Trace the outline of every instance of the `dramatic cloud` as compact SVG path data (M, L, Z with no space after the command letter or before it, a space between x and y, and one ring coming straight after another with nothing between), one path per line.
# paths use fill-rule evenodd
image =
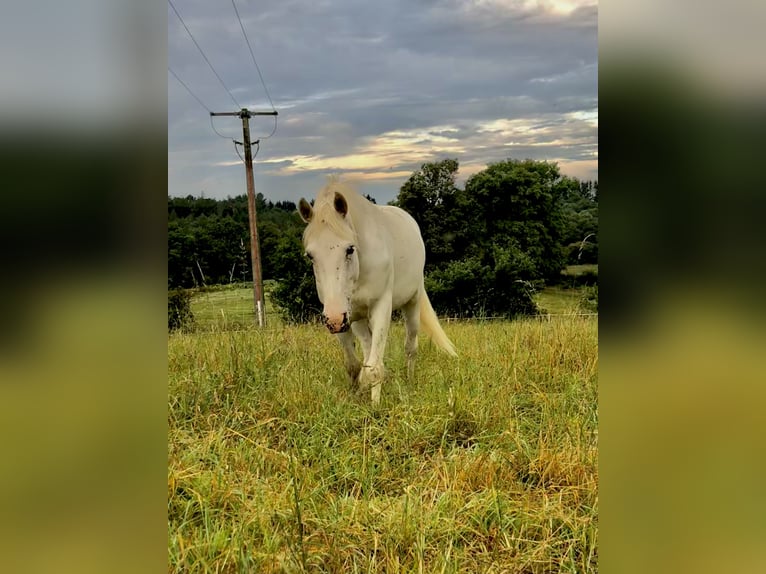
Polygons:
M272 118L251 119L253 138L262 138L255 166L256 189L275 201L314 195L328 173L343 173L382 202L392 200L407 177L424 162L453 157L459 160L463 179L490 163L511 157L556 160L564 173L582 178L597 179L597 8L593 1L428 0L364 3L352 0L239 2L237 6L279 116L276 134L267 139L274 126ZM242 140L239 118L215 118L212 126L206 110L169 74L169 192L174 195L200 194L217 198L244 193L244 170L231 139ZM239 105L266 111L270 106L231 5L179 0L173 3ZM169 65L207 107L216 111L236 111L235 106L169 7ZM217 137L213 128L230 141Z

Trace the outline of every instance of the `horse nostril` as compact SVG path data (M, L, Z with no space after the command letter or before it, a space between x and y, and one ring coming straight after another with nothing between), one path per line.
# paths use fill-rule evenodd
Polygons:
M346 332L349 330L350 326L347 313L343 313L342 321L339 328L338 332L342 332L340 333Z
M326 315L322 314L322 320L323 324L327 327L330 332L335 334L344 332L349 331L350 325L347 313L343 313L339 322L337 317L333 319Z

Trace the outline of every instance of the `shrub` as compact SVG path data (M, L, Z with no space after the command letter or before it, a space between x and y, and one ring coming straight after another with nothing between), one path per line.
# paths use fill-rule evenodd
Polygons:
M535 290L535 284L524 279L519 271L524 268L510 250L497 248L495 252L494 261L482 262L477 256L451 262L441 269L434 270L426 276L425 283L432 305L438 314L462 317L476 317L497 316L512 317L520 315L533 315L538 312L532 296Z
M193 326L194 318L190 305L191 297L191 292L184 289L175 289L168 291L168 330L172 331L180 329L188 330Z
M583 288L579 304L580 308L587 312L598 312L598 286L596 283L595 285L587 286Z
M568 275L562 275L560 282L561 284L572 287L589 286L593 286L598 284L598 270L585 270L580 273Z
M559 275L558 280L550 284L555 285L560 285L566 288L574 288L584 286L592 286L598 284L598 269L586 269L584 270L576 268L570 268Z
M566 260L568 265L589 264L594 264L598 262L598 243L586 242L583 246L582 242L575 242L566 246Z
M286 322L293 323L309 322L319 317L322 307L317 295L312 268L304 254L302 244L299 236L289 236L281 239L276 246L274 260L278 262L276 269L278 280L271 292L271 300L277 308L281 316Z
M283 319L289 323L300 323L313 321L320 316L322 307L317 295L313 274L310 270L303 273L293 273L279 280L271 292L271 298Z
M426 291L437 314L464 317L470 317L534 315L538 312L532 296L538 285L528 279L536 274L534 261L514 244L492 246L484 257L475 256L449 262L444 267L433 270L425 278ZM271 292L271 299L285 321L292 323L308 322L319 318L322 308L317 295L312 268L304 254L299 237L282 239L277 246L280 255L274 259L280 262L278 283Z

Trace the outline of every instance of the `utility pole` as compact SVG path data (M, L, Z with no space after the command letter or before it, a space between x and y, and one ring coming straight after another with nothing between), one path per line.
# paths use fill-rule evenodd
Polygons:
M254 291L254 307L259 327L265 327L265 301L264 297L260 251L257 223L257 217L255 197L255 189L253 175L252 155L249 124L249 118L255 116L278 116L277 111L265 112L252 112L243 107L239 112L210 112L210 116L238 116L242 120L243 128L243 145L245 153L246 180L247 188L252 268Z

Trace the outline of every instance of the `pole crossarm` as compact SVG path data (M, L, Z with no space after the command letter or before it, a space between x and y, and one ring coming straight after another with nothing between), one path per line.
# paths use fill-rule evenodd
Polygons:
M277 116L278 114L277 110L269 111L251 111L244 108L237 112L210 112L210 116L233 116L242 118L246 117L249 118L255 116Z

